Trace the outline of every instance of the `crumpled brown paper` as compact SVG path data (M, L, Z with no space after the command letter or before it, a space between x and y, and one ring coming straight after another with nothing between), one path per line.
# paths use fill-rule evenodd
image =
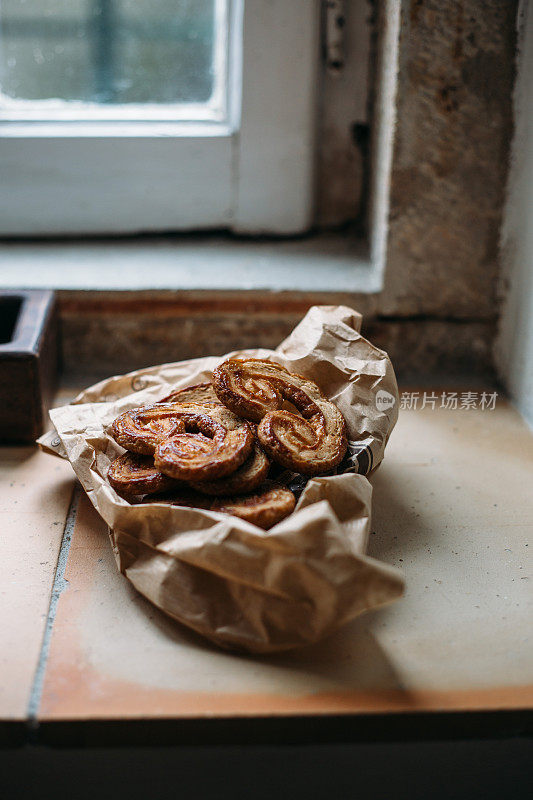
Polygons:
M371 487L365 475L379 464L398 413L398 389L389 357L360 336L361 315L347 307L315 306L275 351L261 349L229 354L271 359L315 381L342 412L346 420L350 451L342 466L343 474L309 479L292 514L267 532L235 517L211 511L158 504L128 505L104 479L110 462L124 451L108 434L113 419L123 411L161 399L172 390L210 379L213 368L229 356L204 358L153 367L100 382L81 393L72 404L50 411L55 430L38 440L42 449L68 458L96 510L108 524L118 567L140 592L164 612L222 646L262 653L286 649L314 642L363 611L398 598L403 593L403 580L398 570L365 555L370 525Z

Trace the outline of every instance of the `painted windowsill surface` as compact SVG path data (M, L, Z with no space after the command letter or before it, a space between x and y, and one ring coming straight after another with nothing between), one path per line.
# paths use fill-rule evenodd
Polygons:
M383 716L383 731L398 713L524 712L533 706L531 618L531 496L533 440L516 411L500 396L493 410L430 407L402 409L382 466L372 477L373 507L369 555L404 570L406 595L396 603L360 616L323 641L297 651L260 658L220 650L168 618L137 593L116 567L105 524L81 490L73 490L75 481L69 463L29 448L2 447L0 465L1 566L5 591L0 617L4 643L0 692L0 721L41 723L109 721L211 720L322 715ZM57 398L59 405L77 393L79 385Z
M365 243L343 234L321 234L304 238L281 240L239 240L222 235L167 237L163 236L111 240L4 242L0 244L0 284L5 288L43 288L73 290L232 290L239 289L250 290L324 292L354 292L371 293L380 290L380 278L372 263Z

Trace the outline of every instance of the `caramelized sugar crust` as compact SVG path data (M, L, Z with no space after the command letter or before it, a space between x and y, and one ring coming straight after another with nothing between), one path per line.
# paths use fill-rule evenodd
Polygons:
M257 424L257 438L269 458L288 469L310 476L325 473L339 464L344 456L347 446L345 421L337 407L326 398L315 383L272 362L258 359L228 359L215 369L213 375L213 386L220 401L237 414ZM300 413L294 413L282 407L287 400Z

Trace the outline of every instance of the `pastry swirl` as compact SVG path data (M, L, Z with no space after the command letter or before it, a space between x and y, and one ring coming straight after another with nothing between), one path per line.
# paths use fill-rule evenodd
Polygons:
M294 495L288 490L274 484L270 485L266 483L251 495L244 495L218 498L211 504L211 510L234 515L263 529L268 530L287 516L294 510L296 501Z
M202 404L190 403L161 403L143 407L123 413L113 422L112 433L116 441L131 452L154 455L155 468L170 477L180 480L212 480L233 473L248 457L252 449L254 436L247 422L239 418L221 404Z
M183 425L185 430L165 439L157 445L154 455L154 462L157 469L172 478L189 481L208 481L224 477L237 470L250 455L254 441L253 433L246 421L238 417L221 404L200 404L190 403L178 403L152 407L152 411L157 408L171 409L174 415Z
M127 452L114 460L109 467L107 475L110 485L120 494L128 497L163 492L167 491L177 486L177 481L164 475L155 468L153 458L147 455L143 456Z
M119 445L132 452L143 455L153 455L157 446L172 436L185 432L185 425L183 420L176 412L175 406L171 404L155 404L130 410L122 414L113 421L112 428L112 436Z
M159 401L161 403L178 402L212 403L220 403L217 397L211 382L204 382L173 391L166 397Z
M263 529L269 529L290 514L294 509L296 500L292 492L270 481L265 481L254 493L229 497L211 498L193 491L179 490L151 496L144 499L143 503L159 503L211 510L236 516Z
M226 477L211 481L196 482L191 484L197 491L210 495L217 496L239 494L250 492L258 487L266 477L271 463L258 445L254 444L251 454L243 464L237 470Z
M340 463L347 449L345 422L343 416L333 403L326 398L315 383L289 371L275 363L257 359L228 359L215 369L213 375L213 386L220 401L237 414L258 423L257 437L262 447L270 458L288 469L310 476L325 473ZM284 401L288 401L296 408L300 415L282 408Z

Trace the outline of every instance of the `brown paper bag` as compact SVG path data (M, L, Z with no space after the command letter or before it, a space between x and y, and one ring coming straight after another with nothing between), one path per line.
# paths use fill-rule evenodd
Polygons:
M45 450L68 458L94 506L109 526L118 566L135 587L161 610L221 645L260 653L276 651L314 642L361 612L400 597L404 582L397 569L365 556L370 525L371 487L364 476L379 464L398 413L398 390L390 359L360 335L361 316L348 307L312 307L290 336L274 351L260 349L157 366L104 380L81 393L72 404L50 411L55 430L40 438L39 444ZM293 513L267 532L241 520L218 512L152 503L131 505L117 495L105 479L111 461L124 451L109 435L111 423L123 411L163 399L170 391L210 379L213 368L231 354L271 359L315 381L345 415L350 449L337 475L308 480Z

